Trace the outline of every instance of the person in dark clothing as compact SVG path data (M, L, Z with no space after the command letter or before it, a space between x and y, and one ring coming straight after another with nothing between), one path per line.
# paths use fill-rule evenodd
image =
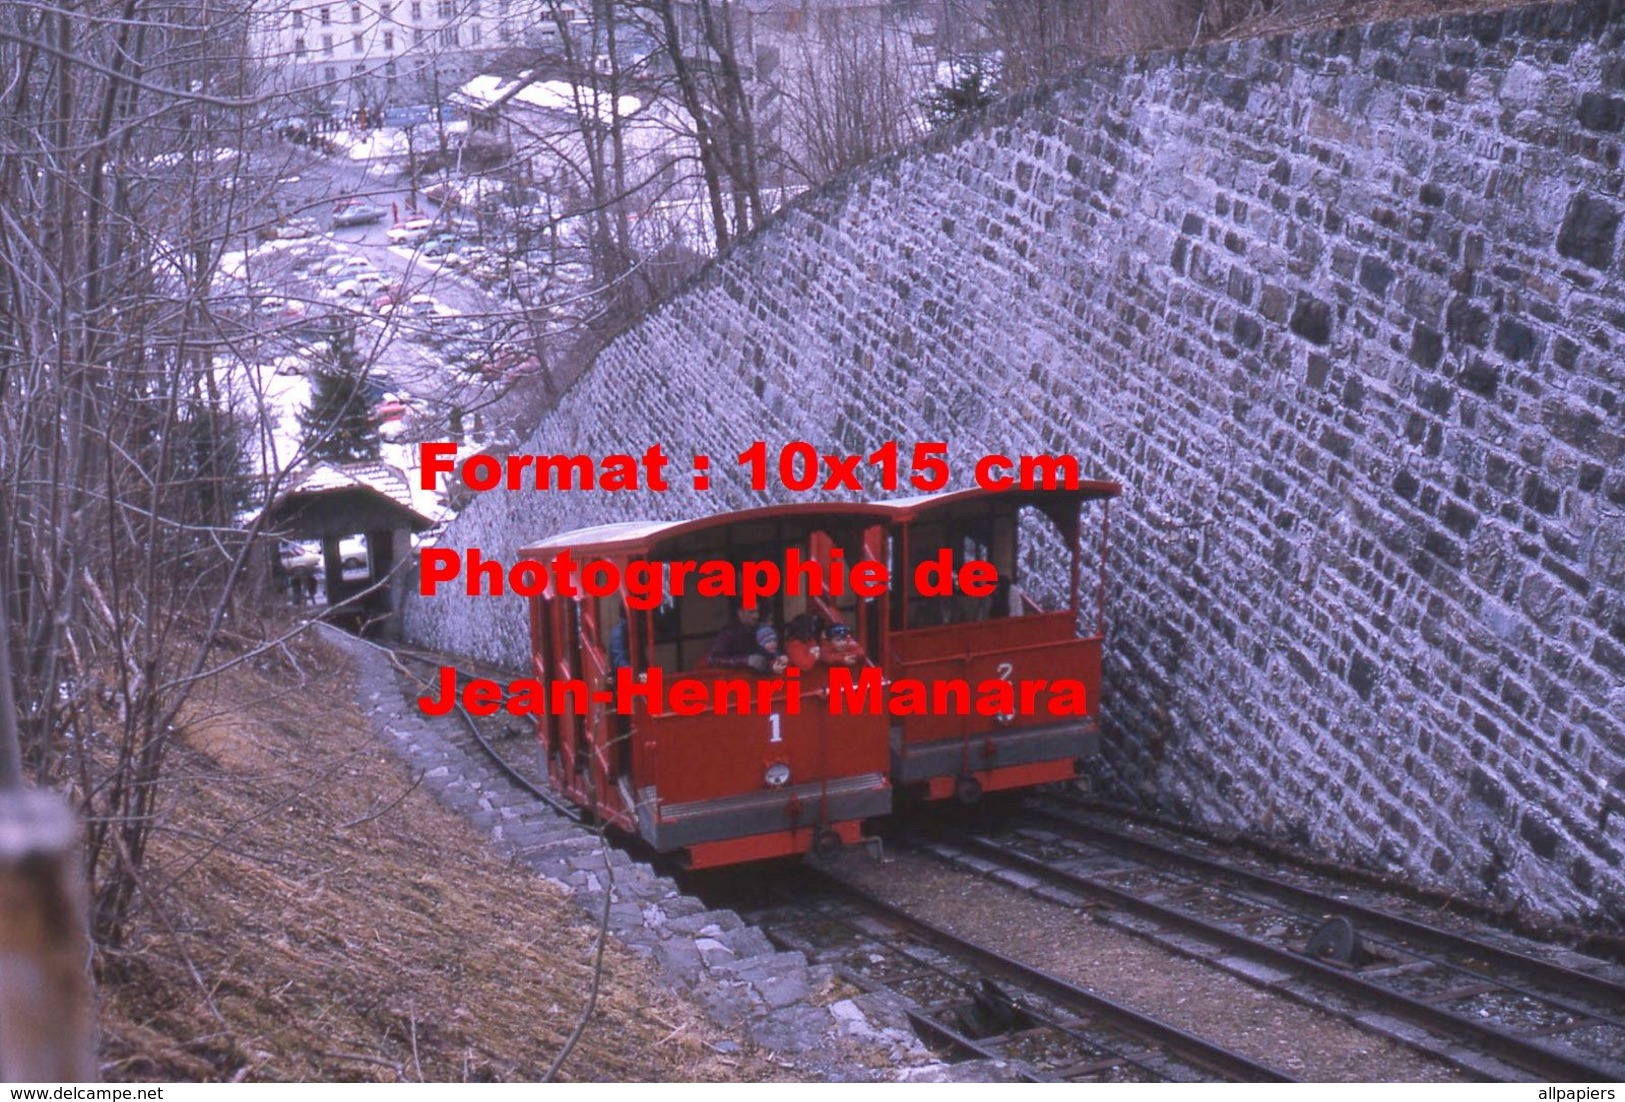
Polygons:
M749 608L741 605L736 608L734 618L720 630L714 642L707 660L709 666L725 668L749 668L759 673L781 673L788 666L788 659L781 654L772 653L759 642L758 631L762 624L763 614L761 608Z
M624 610L622 616L611 630L608 642L608 659L612 671L631 667L629 622Z

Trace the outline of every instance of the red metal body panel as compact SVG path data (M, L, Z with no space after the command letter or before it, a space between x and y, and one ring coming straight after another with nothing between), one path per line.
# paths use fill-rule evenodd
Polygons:
M1094 607L1096 632L1080 639L1075 628L1083 614L1082 540L1086 531L1078 512L1087 501L1106 501L1121 490L1116 484L1100 482L1071 491L967 491L895 504L893 572L948 554L956 567L971 558L992 563L1011 591L980 599L926 597L904 592L902 607L894 607L884 637L884 664L888 677L932 683L965 682L972 688L994 678L1017 685L1017 710L998 716L949 713L899 716L893 742L893 784L921 786L928 800L1025 786L1077 776L1077 760L1097 751L1101 660L1104 626L1105 516L1102 508ZM1059 541L1060 556L1051 552L1049 588L1068 594L1061 607L1043 612L1017 588L1022 545L1034 535ZM1086 715L1057 715L1051 711L1052 689L1031 684L1061 679L1082 683L1087 704ZM1023 512L1042 514L1049 523L1023 536Z
M1028 765L1004 767L1000 769L971 771L967 775L975 779L983 793L1030 787L1041 784L1063 782L1077 778L1077 771L1073 759L1038 762ZM957 797L959 777L940 775L927 780L927 800L951 799Z
M587 715L545 714L537 719L553 786L573 801L664 851L682 851L694 868L801 853L834 840L857 842L862 819L889 812L892 786L913 785L934 800L1075 777L1077 759L1096 750L1104 625L1105 517L1101 518L1098 577L1083 577L1081 507L1119 494L1116 483L1092 482L1066 491L968 491L866 504L789 504L687 521L607 525L551 537L521 554L544 561L566 548L579 560L607 559L623 571L635 560L674 562L711 558L737 563L782 554L790 547L818 562L891 559L892 588L875 599L807 597L798 607L851 626L868 657L891 681L964 682L974 702L979 683L1002 679L1020 684L1070 678L1085 686L1087 715L1055 716L1047 687L1030 695L1031 708L1004 715L850 713L831 716L826 669L808 671L798 687L780 689L765 715L755 689L762 675L743 669L703 669L710 642L726 619L718 598L684 597L657 610L634 611L614 598L546 596L532 601L533 665L543 683L580 679L596 694L615 689L607 625L625 618L627 655L636 671L660 670L669 688L676 679L743 683L751 702L744 713L673 714L639 703L628 716L596 703ZM999 596L918 598L909 592L915 566L942 553L957 567L972 559L994 563L1003 587ZM1048 588L1070 596L1046 612L1020 590L1018 550L1035 512L1053 527L1039 559L1064 576ZM1086 582L1092 584L1095 628L1086 638L1077 635Z
M764 788L763 776L769 766L779 762L790 767L790 785L823 778L886 772L889 761L887 749L888 723L883 715L831 716L822 692L801 691L797 715L785 708L785 693L775 694L774 715L650 715L638 710L636 726L638 733L633 770L635 788L656 787L663 802L682 803ZM760 681L759 675L735 670L700 670L679 676L706 681Z
M728 602L691 595L676 601L664 626L655 612L631 610L613 599L565 598L551 593L533 603L533 663L540 680L585 679L593 696L616 689L604 621L626 615L629 654L637 671L658 670L669 700L676 681L743 691L744 709L678 714L639 698L628 716L596 704L588 716L545 714L537 724L549 764L549 782L575 803L595 809L615 825L640 834L659 851L682 851L693 868L807 852L819 839L857 842L861 820L890 812L889 723L885 714L831 716L822 670L763 699L757 687L771 679L747 669L708 670L701 665ZM578 561L603 558L624 570L633 560L666 561L701 558L748 559L782 554L789 545L821 560L843 541L851 555L877 526L877 507L792 505L684 522L614 525L553 537L523 554L544 560L567 548Z
M891 676L926 680L966 680L972 687L985 680L997 679L1015 682L1069 678L1084 682L1091 714L1099 695L1101 638L1081 639L1072 634L1073 613L1060 612L892 633L887 668ZM1037 695L1030 713L1017 712L1004 720L976 715L907 716L902 724L904 743L915 743L1011 728L1055 723L1048 711L1050 692Z
M817 830L810 827L764 835L752 835L718 842L702 843L689 847L689 868L704 869L759 860L800 855L811 851L817 839ZM862 841L861 825L853 820L835 823L831 828L844 845L856 845Z
M548 758L548 783L570 800L620 829L635 830L635 816L620 780L623 773L627 735L617 727L613 713L597 705L585 716L568 711L558 714L548 712L538 717L538 732ZM583 679L596 691L613 687L601 650L595 646L590 632L592 621L570 602L532 600L533 669L538 679L546 683L556 679Z

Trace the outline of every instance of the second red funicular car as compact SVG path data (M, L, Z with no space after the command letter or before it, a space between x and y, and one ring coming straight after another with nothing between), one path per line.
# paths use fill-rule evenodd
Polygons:
M548 709L538 718L550 784L571 800L663 852L679 852L694 869L830 849L860 841L861 820L890 812L889 721L884 714L832 715L822 670L771 689L767 703L687 712L637 696L626 709L608 701L622 680L615 667L623 661L639 682L735 683L747 695L766 681L749 670L709 668L707 660L719 632L735 611L729 598L688 592L651 609L632 608L625 590L606 596L565 596L553 588L531 601L532 664L541 683L584 681L594 705L585 713ZM632 563L783 562L792 550L804 559L829 560L837 549L852 563L878 541L884 508L798 504L755 509L685 522L615 524L557 535L523 551L524 558L553 562L565 550L578 562L597 560L613 564L623 577ZM776 606L784 620L809 609L809 598L787 597ZM860 639L872 654L880 641L855 617ZM817 606L824 613L841 616L837 598Z
M882 642L886 676L932 684L948 682L976 685L992 679L1033 686L1061 679L1083 683L1088 713L1057 717L1049 712L1047 690L1034 690L1029 707L991 716L947 710L897 717L892 746L894 786L916 790L929 799L976 800L982 793L1077 778L1081 760L1098 753L1101 655L1105 626L1105 564L1109 499L1122 491L1117 482L1088 482L1067 490L971 490L886 502L893 578L911 580L894 586ZM990 596L921 596L911 581L921 564L936 559L957 570L970 560L991 563L999 584ZM1091 506L1094 523L1085 524L1084 509Z

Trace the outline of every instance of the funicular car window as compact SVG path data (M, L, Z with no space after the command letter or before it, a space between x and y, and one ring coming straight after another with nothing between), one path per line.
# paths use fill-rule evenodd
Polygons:
M1056 519L1042 509L1027 504L1015 513L1017 562L1012 576L1013 584L1005 602L1009 615L1023 615L1066 610L1071 600L1071 572L1074 550L1068 547Z
M905 579L905 600L892 602L893 630L925 628L1063 610L1070 607L1072 552L1062 535L1070 522L1042 507L999 501L958 504L908 527L906 569L896 562L899 551L893 550L893 573ZM915 589L920 564L936 560L946 550L955 572L971 559L991 563L997 575L997 589L990 596L974 597L957 591L951 596L924 596Z
M782 574L792 547L805 561L816 557L827 562L833 550L838 548L848 567L869 556L863 546L864 530L860 525L833 531L812 521L782 520L754 522L689 534L661 546L657 557L668 566L678 562L701 563L714 560L729 563L737 572L747 562L771 562L778 565ZM689 591L653 614L654 653L651 663L672 670L704 669L718 634L734 614L734 598L701 596L693 591L697 579L691 574L685 584ZM814 607L809 596L781 594L761 602L765 619L782 633L786 620ZM858 601L849 592L823 599L824 606L850 624L857 615Z
M717 636L733 614L733 603L729 598L703 596L692 592L696 579L691 573L685 585L690 592L669 601L666 612L656 615L654 625L655 651L653 663L667 670L693 670L703 668ZM661 548L661 556L669 578L672 565L716 561L729 562L737 568L742 562L753 559L782 560L783 552L761 536L773 536L774 526L750 525L735 529L711 530L691 535ZM747 532L758 538L754 544L743 544L734 537Z

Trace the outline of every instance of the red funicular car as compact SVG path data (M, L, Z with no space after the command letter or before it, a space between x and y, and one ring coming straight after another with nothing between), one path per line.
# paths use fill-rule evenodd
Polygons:
M728 697L723 681L748 695L772 677L746 669L709 667L713 644L735 613L732 599L698 593L690 576L684 594L641 610L630 586L599 596L564 596L555 584L530 602L534 673L543 684L585 682L594 704L584 716L569 708L545 710L538 721L550 783L574 802L664 852L679 852L694 869L830 849L860 841L861 820L890 812L889 719L884 713L831 715L826 670L814 668L794 681L784 678L754 704ZM788 555L827 563L838 550L848 563L874 557L864 549L881 546L886 509L882 506L791 504L681 522L616 524L564 533L526 549L522 557L555 565L564 550L579 564L594 560L613 564L624 581L636 564L664 563L662 589L670 593L672 572L682 564L785 562ZM876 617L858 614L862 602L851 596L820 597L778 597L763 618L781 624L806 611L849 624L870 655L879 651ZM648 695L613 699L629 678L643 686L715 687L717 707L681 708Z
M887 502L892 578L911 579L922 562L939 559L958 569L972 559L992 564L999 580L995 592L983 597L918 595L911 580L893 586L882 643L886 676L897 681L984 683L988 678L1029 685L1028 708L990 715L943 710L894 718L892 780L900 791L910 787L928 799L957 798L968 803L988 792L1076 778L1080 760L1097 752L1108 505L1122 488L1114 482L1087 481L1067 490L969 490ZM1052 694L1035 686L1061 679L1083 683L1087 715L1052 715Z

